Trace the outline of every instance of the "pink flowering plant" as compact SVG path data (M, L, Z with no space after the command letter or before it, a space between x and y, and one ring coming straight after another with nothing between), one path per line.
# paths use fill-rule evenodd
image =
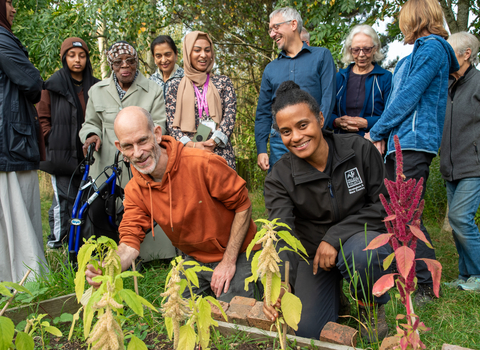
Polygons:
M429 248L434 249L420 228L420 221L424 206L424 200L420 200L422 194L424 181L422 177L418 182L413 178L405 182L406 177L403 173L403 157L398 136L394 136L397 166L396 171L396 182L385 179L385 184L390 196L390 204L381 193L380 198L388 216L384 220L388 233L380 235L370 242L365 250L372 250L389 243L394 251L383 262L384 269L387 270L395 258L398 272L385 275L378 280L373 287L373 294L378 297L382 295L396 284L402 304L406 307L406 315L397 315L396 320L406 319L407 323L397 325L397 335L400 339L399 346L402 350L426 348L420 339L419 332L429 330L414 312L412 301L412 293L416 290L417 281L415 269L417 260L424 261L433 278L433 288L435 295L439 297L440 282L442 266L438 261L430 259L415 259L415 251L419 240L423 241Z

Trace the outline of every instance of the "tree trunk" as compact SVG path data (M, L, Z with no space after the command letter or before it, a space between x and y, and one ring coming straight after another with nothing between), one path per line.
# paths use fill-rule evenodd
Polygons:
M101 74L102 80L106 78L109 72L106 55L107 44L105 35L106 21L103 19L100 24L97 31L98 33L98 47L100 56L101 68Z
M146 65L147 65L146 69L150 75L154 73L156 69L156 67L153 55L152 56L151 50L147 50L146 61ZM156 31L157 25L156 16L153 16L153 20L149 25L151 29L150 30L148 44L149 46L157 36ZM155 8L156 10L156 0L150 0L150 2L151 10L155 12L156 14Z
M455 14L451 1L443 0L439 0L440 3L444 12L448 27L451 33L456 33L462 31L468 31L468 24L470 4L470 0L458 0L457 7L457 14Z

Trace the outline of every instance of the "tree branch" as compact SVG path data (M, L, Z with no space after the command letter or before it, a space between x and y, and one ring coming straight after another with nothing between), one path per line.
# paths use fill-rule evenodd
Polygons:
M444 12L447 23L451 33L455 33L459 31L457 22L455 18L455 15L452 9L451 5L451 1L449 0L447 5L446 0L439 0L439 2Z

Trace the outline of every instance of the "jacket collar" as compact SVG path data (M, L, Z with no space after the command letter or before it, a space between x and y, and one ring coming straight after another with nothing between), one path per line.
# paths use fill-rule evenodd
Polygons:
M183 68L179 67L178 64L175 64L172 73L168 79L166 80L168 81L175 78L183 78L184 74L184 72ZM158 78L163 82L163 73L158 67L156 71L154 74Z
M288 153L291 163L292 175L295 185L296 185L320 179L329 179L330 177L324 173L317 170L305 160L298 157L291 153ZM350 144L345 141L345 136L337 135L330 131L322 130L323 136L324 138L332 140L333 148L328 151L333 152L332 163L332 172L337 165L342 163L356 155Z
M297 54L295 57L292 57L288 56L284 50L281 51L278 56L278 59L285 58L292 59L297 58L300 54L301 56L302 52L307 51L311 53L312 51L311 47L304 42L303 41L303 45L301 49Z
M140 88L144 90L147 94L149 90L149 81L140 71L137 77L128 90L124 98L125 99L131 95L135 92ZM108 92L115 100L119 105L122 105L113 79L113 71L109 78L107 78L96 84L101 87L107 87Z
M60 72L60 70L57 70L45 83L45 89L56 93L62 96L70 103L75 106L75 102L69 91L67 82L64 80Z
M369 75L382 75L386 73L387 71L381 67L375 62L374 63L374 67L372 71L366 74ZM341 69L340 68L339 72L344 78L347 78L355 63L351 63L347 68Z

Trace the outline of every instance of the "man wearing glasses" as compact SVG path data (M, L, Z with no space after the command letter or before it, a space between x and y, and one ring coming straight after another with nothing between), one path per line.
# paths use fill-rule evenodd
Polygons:
M325 119L325 125L327 125L335 102L335 94L336 88L335 84L336 68L330 51L326 48L312 47L302 42L300 35L303 23L301 16L295 9L286 7L274 11L270 15L270 20L268 32L270 36L276 43L281 52L275 60L268 64L263 74L259 99L257 106L255 125L255 137L257 149L257 164L263 170L269 170L287 150L283 144L280 135L272 127L272 120L271 107L277 88L282 82L291 80L298 84L300 88L310 93L317 101ZM270 158L267 152L267 143L270 138Z
M102 184L107 178L103 173L105 168L114 162L116 150L115 144L116 138L113 126L115 118L119 111L129 106L138 106L143 108L151 114L155 125L161 126L162 130L166 130L166 115L163 91L156 83L146 78L138 69L138 56L136 51L127 41L117 41L107 50L107 60L112 72L111 76L94 85L88 92L89 98L86 110L85 120L79 133L80 139L84 145L83 150L85 155L90 144L95 142L95 161L90 170L90 174L94 180L99 177L97 184ZM150 250L140 251L142 257L149 258L150 252L155 252L155 258L170 258L175 256L175 250L161 229L157 226L155 230L155 242L150 242L152 235L146 237L147 244L142 245L143 250L153 245L159 246ZM129 180L124 164L123 166L123 182L119 184L123 189ZM90 213L95 212L94 208L90 208Z

